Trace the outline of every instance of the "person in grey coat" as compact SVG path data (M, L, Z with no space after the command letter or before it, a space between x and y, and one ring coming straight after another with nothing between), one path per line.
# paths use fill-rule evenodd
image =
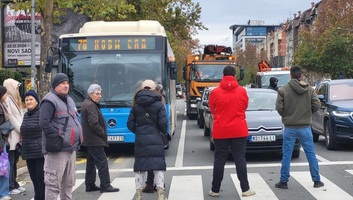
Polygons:
M163 171L166 171L166 166L164 150L164 144L162 139L161 132L167 132L168 122L165 107L161 100L162 98L160 94L155 89L156 85L154 81L150 80L146 80L142 83L141 90L136 93L134 98L134 102L129 115L127 125L128 129L135 134L135 149L134 153L135 159L134 167L136 190L136 200L142 200L142 192L145 183L144 178L146 171L152 170L154 171L156 187L157 187L158 200L165 200L164 191L164 176Z
M100 110L99 105L99 101L101 97L101 86L97 84L91 84L87 91L88 97L82 102L81 113L81 123L83 131L83 141L82 145L87 147L87 160L85 178L86 192L90 192L100 190L101 193L106 192L117 192L120 190L111 186L110 182L110 178L108 164L105 152L103 147L108 147L107 138L107 129L105 120ZM100 180L100 187L95 185L96 177L96 167L97 167Z

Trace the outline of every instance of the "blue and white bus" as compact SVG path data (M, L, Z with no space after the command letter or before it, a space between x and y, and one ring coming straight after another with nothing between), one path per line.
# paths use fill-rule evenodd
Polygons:
M106 120L108 131L108 142L112 144L117 143L134 143L135 137L128 129L126 125L134 94L139 90L142 82L147 79L153 80L157 83L162 84L165 94L167 115L169 119L169 134L173 134L176 126L176 93L175 89L176 69L175 59L163 26L158 21L144 20L139 21L125 21L113 22L95 21L85 23L78 33L72 34L66 34L59 37L59 59L58 66L52 69L52 62L46 67L46 71L52 71L53 74L60 72L67 74L70 80L70 95L74 100L79 111L82 103L87 95L87 89L91 83L98 83L102 88L102 97L100 101L101 110Z

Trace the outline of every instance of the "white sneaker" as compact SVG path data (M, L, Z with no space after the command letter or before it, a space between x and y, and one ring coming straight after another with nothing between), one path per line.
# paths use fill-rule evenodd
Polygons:
M219 193L216 193L211 190L209 192L209 196L215 197L219 197Z
M7 195L7 196L2 197L0 200L11 200L11 197Z
M23 187L18 187L20 188L16 188L21 191L21 193L25 192L27 190Z
M256 194L255 191L254 191L250 189L247 191L242 193L242 196L245 197L252 196Z
M22 192L18 189L14 189L10 191L9 194L10 195L16 195L21 193Z

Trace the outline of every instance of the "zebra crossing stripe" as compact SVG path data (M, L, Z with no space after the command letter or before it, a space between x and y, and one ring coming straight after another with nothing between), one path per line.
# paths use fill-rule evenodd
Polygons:
M168 200L184 200L188 199L197 200L204 200L202 177L201 175L197 175L193 176L173 176L168 197Z
M250 186L250 188L256 192L256 195L248 197L241 197L242 191L240 187L240 183L236 174L230 174L231 177L241 199L252 200L258 200L256 199L263 200L263 199L270 200L278 200L278 199L272 190L261 176L257 173L248 173L248 179Z
M133 199L134 196L136 192L135 187L135 178L133 177L124 177L118 178L120 177L116 178L115 178L111 185L120 189L120 191L119 192L109 193L102 193L102 194L98 200L114 200L119 199L123 200L124 199L128 200Z
M324 187L318 188L314 188L313 186L313 182L311 178L310 172L306 171L307 172L291 172L290 175L295 179L312 195L317 199L324 200L340 199L341 200L352 200L353 198L353 197L346 192L340 188L335 184L320 174L321 180L325 185Z

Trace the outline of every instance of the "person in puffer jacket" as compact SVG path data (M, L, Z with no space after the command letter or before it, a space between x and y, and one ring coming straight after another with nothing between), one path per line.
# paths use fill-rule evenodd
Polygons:
M128 118L127 126L130 131L135 134L135 149L134 153L135 158L134 169L135 174L136 200L142 200L142 192L145 183L144 178L146 171L153 170L155 177L155 183L157 188L158 200L165 200L164 189L164 171L166 170L166 166L164 150L164 145L161 133L167 132L168 122L166 115L165 105L162 102L162 96L155 90L156 86L155 82L151 80L146 80L142 83L141 90L136 93L134 97L134 102Z
M44 157L42 151L42 131L39 125L39 98L37 94L34 90L30 90L24 95L25 105L28 111L25 114L20 128L21 132L22 140L22 157L26 162L30 177L33 183L34 189L34 200L45 200L45 194L44 173L43 169L44 165Z

